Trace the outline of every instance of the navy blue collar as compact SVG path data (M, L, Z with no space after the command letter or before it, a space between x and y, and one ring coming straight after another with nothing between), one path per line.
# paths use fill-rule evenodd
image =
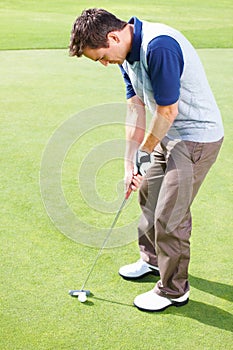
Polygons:
M133 40L132 45L131 51L129 53L126 58L127 61L131 64L136 61L140 61L140 55L141 41L142 41L141 37L142 23L138 18L134 17L132 17L129 21L128 23L130 24L134 24Z

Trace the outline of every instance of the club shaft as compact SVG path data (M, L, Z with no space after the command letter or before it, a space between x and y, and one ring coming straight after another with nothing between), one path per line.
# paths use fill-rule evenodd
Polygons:
M88 281L93 270L96 264L96 263L100 256L110 236L112 231L115 226L120 215L122 210L124 207L129 196L130 195L126 196L125 197L118 211L110 228L103 242L102 246L99 251L88 274L85 281L84 282L82 287L81 290L84 290L85 286Z

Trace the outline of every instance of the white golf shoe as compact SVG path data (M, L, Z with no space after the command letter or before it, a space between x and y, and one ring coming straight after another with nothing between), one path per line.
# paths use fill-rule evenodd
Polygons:
M131 280L132 279L137 279L144 276L149 274L153 274L157 276L159 276L159 268L155 266L151 265L147 263L141 259L140 259L135 263L127 265L124 266L119 269L119 275L125 279Z
M189 299L189 291L187 292L182 296L176 299L173 299L160 296L153 291L155 290L150 291L137 296L134 301L134 305L140 310L145 311L152 311L156 312L165 310L168 307L173 305L177 307L182 306L188 303Z

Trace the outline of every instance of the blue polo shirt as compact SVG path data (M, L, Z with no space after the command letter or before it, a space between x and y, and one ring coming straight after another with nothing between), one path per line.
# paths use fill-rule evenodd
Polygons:
M184 66L183 54L179 44L175 39L167 35L161 35L152 39L149 43L147 49L146 57L148 68L148 74L152 86L154 98L157 104L163 106L169 105L174 103L179 99L180 91L180 78L182 74ZM134 16L129 22L130 24L134 24L134 33L131 52L127 55L126 59L129 64L140 61L140 52L142 40L141 34L142 30L142 22ZM134 90L128 75L122 66L120 67L126 86L126 96L128 100L136 94Z

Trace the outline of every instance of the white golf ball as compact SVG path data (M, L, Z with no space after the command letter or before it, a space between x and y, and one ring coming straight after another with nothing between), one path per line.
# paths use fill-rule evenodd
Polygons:
M78 297L78 300L83 303L84 301L85 303L87 299L86 294L85 292L81 292Z

